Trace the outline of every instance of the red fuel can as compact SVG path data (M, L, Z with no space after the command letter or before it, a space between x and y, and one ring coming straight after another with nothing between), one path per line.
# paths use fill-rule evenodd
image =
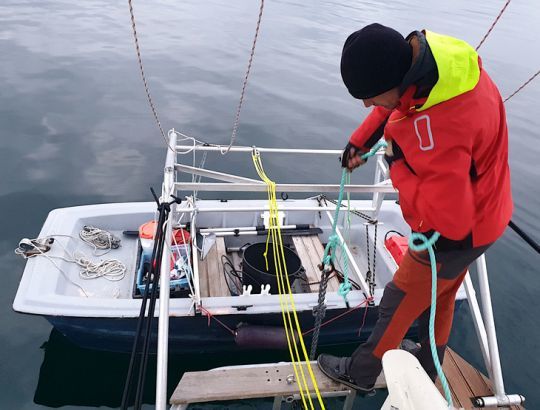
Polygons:
M396 235L390 237L385 240L385 246L395 260L398 266L401 262L408 249L408 238Z

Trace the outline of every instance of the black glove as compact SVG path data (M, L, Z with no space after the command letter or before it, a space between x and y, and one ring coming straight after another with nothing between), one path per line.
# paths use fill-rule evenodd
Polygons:
M392 141L389 141L387 149L385 153L384 158L388 164L389 168L391 167L393 162L400 159L403 159L404 157L403 153L401 149L395 140L390 140Z
M348 168L348 163L349 159L355 157L353 156L359 155L362 153L360 149L360 148L351 143L349 141L344 149L340 159L341 161L341 166L344 168Z

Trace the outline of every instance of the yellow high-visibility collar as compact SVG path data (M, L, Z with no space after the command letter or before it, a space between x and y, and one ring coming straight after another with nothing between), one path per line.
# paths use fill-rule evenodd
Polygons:
M425 32L426 38L436 63L438 71L438 80L429 95L425 103L416 111L423 111L435 105L465 93L473 89L478 83L480 76L480 69L478 61L478 55L474 49L466 42L449 36L439 34L426 30Z

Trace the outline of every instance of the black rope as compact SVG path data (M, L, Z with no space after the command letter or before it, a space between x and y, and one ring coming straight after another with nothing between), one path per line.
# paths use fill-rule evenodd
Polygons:
M402 237L406 236L404 235L398 231L394 230L390 230L388 231L387 231L384 237L384 241L385 243L387 239L389 234L394 233Z
M333 270L328 270L324 269L322 272L321 282L319 288L318 300L318 304L315 309L315 319L314 330L312 338L311 348L310 355L310 360L315 360L318 342L322 320L324 319L326 311L325 297L327 288L328 279Z
M359 217L371 223L374 223L374 219L368 215L359 211L351 209L350 208L350 213ZM332 203L336 205L337 205L337 201L334 200L329 198L326 195L322 194L320 196L321 199ZM341 204L342 209L343 208L347 208L347 205L343 204Z
M221 255L221 260L223 267L223 272L226 283L230 293L233 297L242 294L242 272L237 270L234 265L230 258L225 255ZM236 286L236 291L232 290L230 285L231 283Z
M152 325L157 297L159 293L158 288L163 250L166 245L165 242L165 237L162 226L158 231L160 231L159 239L156 233L155 241L158 242L158 251L157 256L153 264L154 274L152 278L152 290L146 323L145 336L143 340L142 362L139 371L134 409L141 409L142 405L143 396L147 365L150 348ZM159 206L164 210L164 219L166 222L170 209L170 205L166 203Z
M513 230L528 244L538 253L540 253L540 245L532 238L519 227L511 220L510 221L508 225Z
M147 278L142 300L141 307L136 329L134 342L133 343L130 361L124 387L121 406L122 410L126 410L128 407L129 396L130 396L135 363L138 353L137 353L144 321L146 314L146 308L149 296L152 298L157 292L157 286L153 285L150 288L151 278L155 279L157 275L154 268L160 265L156 262L157 258L160 253L158 238L161 238L163 225L166 219L166 213L164 207L158 206L159 212L157 227L151 261L150 268L147 274ZM141 365L139 362L139 372L141 369ZM153 311L149 309L149 314L151 311L153 317Z
M135 396L134 408L138 410L142 407L143 392L150 347L152 324L158 292L158 286L163 252L165 245L165 236L163 228L171 210L170 205L173 203L181 203L181 199L171 195L175 199L169 203L160 203L153 189L151 188L152 194L158 206L158 217L157 226L149 271L146 276L146 280L141 307L136 329L129 366L124 387L121 406L122 410L127 410L130 397L131 390L135 367L135 363L138 356L139 343L142 335L143 337L143 344L139 362L137 385ZM148 311L148 317L146 317L146 308L149 297L150 301ZM143 326L145 326L143 335Z

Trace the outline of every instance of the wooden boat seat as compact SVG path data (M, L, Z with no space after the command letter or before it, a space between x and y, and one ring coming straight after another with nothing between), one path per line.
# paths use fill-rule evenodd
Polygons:
M324 248L318 235L309 235L307 236L293 236L292 238L297 253L305 270L308 282L312 284L309 285L311 292L318 292L319 288L319 283L321 276L321 272L318 267L322 260L324 253ZM336 292L339 287L339 282L336 276L332 276L328 282L327 291L332 292Z
M211 297L230 296L230 294L223 272L221 257L226 254L225 242L223 237L217 237L215 245L210 250L204 260L200 261L198 265L199 269L199 279L200 293L201 297Z

